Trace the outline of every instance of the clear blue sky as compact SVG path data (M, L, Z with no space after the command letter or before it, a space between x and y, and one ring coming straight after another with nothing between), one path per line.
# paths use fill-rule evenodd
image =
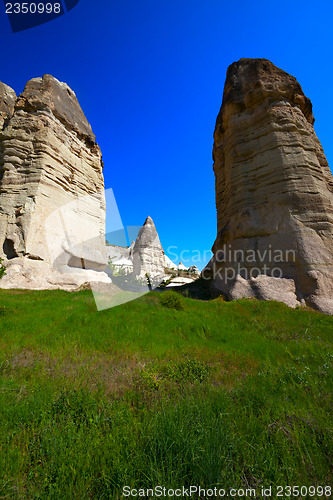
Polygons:
M65 15L39 27L13 34L1 3L0 5L1 66L0 79L21 93L28 79L48 73L65 82L74 90L100 144L105 164L105 186L113 189L124 225L141 225L148 214L153 218L165 250L171 245L186 250L209 250L216 236L216 217L212 157L213 135L215 120L221 104L226 70L229 64L243 57L266 58L296 77L314 106L315 128L332 168L333 163L332 126L333 106L332 102L333 4L329 1L231 2L222 0L80 0L77 6Z

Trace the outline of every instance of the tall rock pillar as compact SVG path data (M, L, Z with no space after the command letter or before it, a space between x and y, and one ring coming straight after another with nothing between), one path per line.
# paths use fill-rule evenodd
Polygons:
M106 275L98 272L106 266L105 229L105 205L102 155L94 135L73 91L65 84L48 74L41 78L34 78L27 83L23 93L17 97L12 89L0 82L0 256L6 259L7 275L1 280L1 286L9 288L61 288L70 289L83 282L93 280L109 281Z
M249 296L293 302L304 301L310 306L327 313L333 313L333 179L322 147L313 128L314 121L311 102L304 94L297 80L265 59L243 59L230 65L227 72L222 105L216 123L213 154L216 185L217 235L213 248L214 257L206 269L206 275L213 278L215 287L234 298Z

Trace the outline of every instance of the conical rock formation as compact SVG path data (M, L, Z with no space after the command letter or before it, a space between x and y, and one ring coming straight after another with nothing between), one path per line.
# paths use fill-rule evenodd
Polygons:
M213 249L214 256L204 272L204 276L213 278L215 287L233 298L252 296L265 299L277 299L293 306L301 302L327 313L333 314L333 179L322 147L313 128L314 121L311 102L304 94L296 79L264 59L242 59L228 67L221 109L216 122L213 153L216 184L217 236Z
M133 275L143 277L147 274L151 277L156 277L164 274L165 263L164 252L156 229L152 218L148 216L144 224L140 230L135 243L133 251Z

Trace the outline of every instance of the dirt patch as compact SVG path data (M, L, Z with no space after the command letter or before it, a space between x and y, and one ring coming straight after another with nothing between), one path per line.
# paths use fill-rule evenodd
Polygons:
M42 377L49 377L53 379L59 379L73 387L85 387L91 390L96 390L101 389L108 394L122 394L133 386L133 381L142 367L142 363L134 358L128 358L122 359L118 356L112 354L108 356L104 354L96 353L92 355L83 355L79 352L75 353L69 357L53 356L47 353L25 349L9 359L3 372L4 375L10 376L23 374L27 371L38 369L38 374Z

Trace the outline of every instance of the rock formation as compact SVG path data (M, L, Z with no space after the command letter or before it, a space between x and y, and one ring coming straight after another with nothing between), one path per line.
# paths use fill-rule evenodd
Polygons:
M193 265L191 266L186 270L191 274L197 275L199 276L201 274L197 266Z
M181 261L177 267L178 271L187 271L188 269Z
M148 275L155 278L169 278L170 271L180 271L187 272L195 277L200 275L200 272L196 266L192 266L187 269L181 261L178 266L165 254L162 246L155 226L149 215L144 224L141 228L135 241L133 241L130 247L123 247L116 245L107 244L106 251L109 262L116 271L128 275L133 273L134 277L142 278ZM191 277L190 281L196 278Z
M122 259L128 259L132 260L133 254L133 250L135 242L132 242L131 246L129 247L124 247L107 243L106 250L107 257L112 263L113 264L119 260Z
M148 216L144 224L140 230L134 245L133 254L133 274L139 277L143 277L147 274L151 277L163 276L165 265L164 252L152 218Z
M242 59L228 67L221 109L216 121L213 155L216 184L217 236L213 249L214 256L204 272L204 276L213 278L215 287L233 298L250 297L279 300L293 306L301 302L326 313L333 314L333 179L322 147L314 131L313 125L314 121L311 102L304 94L297 80L265 59Z
M5 121L12 117L16 100L16 95L15 91L5 84L0 81L0 131L3 128Z
M165 257L165 268L167 268L173 270L177 270L177 266L178 267L167 255L163 256Z
M0 82L0 255L6 259L7 274L1 281L0 286L7 288L58 288L71 289L87 280L110 281L108 277L100 271L106 265L105 236L105 210L102 156L94 135L73 91L65 84L48 75L33 79L27 83L23 93L17 97L12 89Z

